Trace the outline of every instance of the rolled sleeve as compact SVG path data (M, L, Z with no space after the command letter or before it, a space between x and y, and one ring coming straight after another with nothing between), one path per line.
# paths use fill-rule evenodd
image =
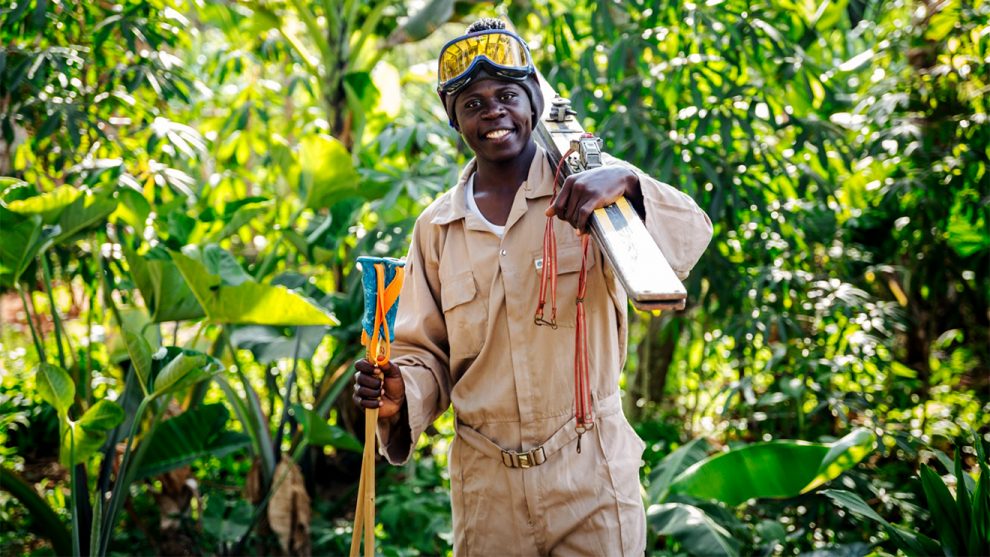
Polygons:
M682 280L686 278L703 254L713 236L713 229L711 221L707 214L701 210L691 197L669 185L657 180L630 164L610 156L606 155L605 163L627 166L639 176L646 214L645 226L678 277Z
M412 244L406 263L406 275L401 293L395 328L395 340L391 347L392 360L400 369L405 387L405 403L402 411L394 420L378 422L378 433L381 444L381 452L391 464L402 464L408 461L418 438L450 404L450 388L447 332L443 314L438 304L439 292L438 265L427 225L414 227Z

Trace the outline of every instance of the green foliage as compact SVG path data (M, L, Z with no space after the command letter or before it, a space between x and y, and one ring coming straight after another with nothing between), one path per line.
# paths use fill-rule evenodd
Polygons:
M353 262L357 254L402 255L414 217L454 180L467 154L436 100L431 62L444 41L491 7L468 2L432 0L410 6L393 0L326 2L287 0L239 3L123 0L112 5L26 1L0 6L0 290L4 324L0 329L2 457L30 480L14 499L0 499L2 552L29 553L31 527L60 553L173 552L166 541L188 539L198 552L232 554L280 551L260 525L277 463L287 454L298 461L322 516L312 522L314 551L344 552L360 417L349 402L349 363L358 356L362 300ZM650 552L710 554L986 553L990 516L985 459L957 449L953 461L940 453L967 428L986 434L990 217L987 4L857 0L827 3L768 1L669 4L543 1L505 6L549 81L569 95L585 126L601 134L609 151L693 196L714 221L715 239L687 283L692 307L680 314L633 315L624 387L635 428L648 441L645 493L650 504ZM379 510L383 554L447 554L451 540L442 449L452 434L442 428L406 467L381 473ZM196 476L205 507L180 503L176 517L149 517L168 499L171 474ZM932 449L956 480L944 480L923 462ZM119 512L132 495L137 521ZM829 480L828 501L812 491ZM160 531L143 525L176 523Z
M171 252L170 256L211 322L220 323L274 325L335 325L338 321L323 309L283 286L258 284L225 252L209 247L202 253L202 261L179 252ZM227 254L222 258L210 259L212 254ZM190 253L198 255L194 250Z
M364 445L353 435L338 427L330 425L315 412L297 406L295 410L296 415L301 421L304 439L307 444L320 447L329 446L354 452L361 453Z
M225 429L229 418L229 412L223 404L206 404L162 422L151 437L144 442L148 443L148 449L135 476L136 479L152 477L189 464L208 455L220 457L248 446L248 436Z
M676 476L669 485L670 493L680 493L703 499L715 499L733 507L754 498L790 498L809 491L835 478L858 463L874 449L875 435L863 429L851 433L832 444L819 444L781 440L749 445L718 454L694 464Z
M66 416L70 407L73 403L75 395L75 386L67 371L57 366L42 363L37 369L36 383L39 395L44 401L53 406L61 417Z
M33 520L33 527L39 535L49 540L55 553L59 555L65 555L70 553L72 544L69 534L61 520L42 497L35 491L34 487L13 471L5 467L0 472L0 489L9 494L28 510Z
M60 454L63 464L67 467L76 465L87 461L106 441L108 432L124 421L124 412L119 406L108 400L99 400L82 415L77 422L68 422L66 432L63 436Z
M665 503L650 507L647 518L650 528L659 535L672 537L678 540L685 551L692 555L735 556L739 555L740 543L733 538L732 534L699 508L681 503Z

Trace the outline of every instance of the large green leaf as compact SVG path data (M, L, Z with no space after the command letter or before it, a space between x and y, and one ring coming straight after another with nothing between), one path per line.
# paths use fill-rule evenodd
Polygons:
M129 225L135 230L140 231L144 229L148 217L151 212L151 205L143 195L137 190L127 187L122 187L117 193L117 199L118 203L114 213L108 218L116 222L121 221Z
M139 256L126 242L122 242L124 254L127 260L134 281L141 293L152 319L156 323L201 318L206 315L189 286L185 281L166 250L162 249L151 250Z
M922 534L911 532L890 523L878 514L864 501L856 494L850 491L829 489L820 492L828 497L838 506L843 508L856 515L873 521L883 526L898 547L909 555L939 555L943 553L940 545L935 541Z
M205 354L189 350L177 349L173 347L168 350L175 355L160 370L155 377L153 385L153 395L157 396L169 392L181 389L207 379L220 372L223 368L219 361Z
M98 401L86 411L78 421L78 425L84 429L89 431L106 432L120 424L124 418L124 412L122 408L109 400L104 399Z
M335 448L360 453L363 449L361 442L352 435L341 428L329 424L315 412L295 405L295 416L302 421L305 442L310 445L321 446L331 446Z
M354 167L351 155L340 141L335 138L324 135L308 136L300 141L299 156L301 186L305 189L306 207L316 209L331 207L338 200L358 194L357 186L360 178Z
M806 492L836 477L853 466L874 449L875 437L870 431L860 429L831 444L817 444L800 441L776 441L754 444L716 455L695 464L679 475L671 485L670 491L705 499L714 499L730 505L737 505L754 498L790 498Z
M83 195L83 191L71 186L60 186L49 192L28 198L10 202L6 207L12 211L24 215L40 215L45 225L52 225L59 222L60 217L67 207L71 206L75 201Z
M125 416L122 408L113 402L106 400L100 400L86 411L78 421L69 424L61 440L60 459L63 465L69 466L70 454L74 455L71 464L76 464L84 462L103 445L107 437L106 432L123 422ZM71 440L75 446L69 445Z
M248 446L250 442L248 435L226 430L230 414L223 404L207 404L190 410L161 423L148 441L149 445L138 468L136 479L154 476L191 463L200 458L210 455L219 457Z
M76 390L73 380L67 371L57 366L45 362L38 365L35 382L38 392L42 399L54 407L60 416L65 417L74 400Z
M208 273L220 277L223 285L228 286L236 286L248 282L253 282L253 277L244 271L233 255L214 244L210 244L200 250L195 246L190 246L189 250L184 250L184 254L202 263Z
M650 475L650 482L648 490L648 500L652 502L662 501L665 497L673 480L687 468L706 457L707 442L702 438L697 438L683 445L668 455L657 465L653 469Z
M147 389L150 381L152 365L152 353L150 345L146 339L135 331L125 328L123 334L131 364L146 394L148 393Z
M67 207L61 213L58 219L59 235L53 240L57 243L70 238L77 233L105 221L108 216L117 208L117 200L107 195L87 194L78 197Z
M218 323L273 325L338 325L337 320L328 312L303 296L280 285L264 285L252 282L244 282L235 286L225 285L222 276L210 273L203 264L188 256L178 252L170 252L173 260L211 321Z
M956 501L940 477L929 466L922 464L920 472L920 477L926 500L941 542L947 551L954 555L961 555L968 554L965 550L970 524L962 523ZM967 487L957 485L957 489L965 491Z
M22 215L11 211L4 207L0 206L0 228L3 234L3 240L0 244L0 286L13 287L31 262L57 232L57 228L44 226L42 217L38 215Z
M688 554L708 556L732 556L739 555L740 543L725 529L699 508L682 503L667 503L650 506L647 512L647 521L658 534L671 537L677 540Z

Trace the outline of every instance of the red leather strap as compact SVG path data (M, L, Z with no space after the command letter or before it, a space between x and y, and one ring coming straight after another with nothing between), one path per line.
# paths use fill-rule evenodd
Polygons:
M581 452L581 435L593 426L594 420L589 372L589 363L586 319L584 301L587 284L587 260L589 235L582 235L582 263L580 271L576 304L576 333L574 371L575 399L575 417L578 436L577 451ZM547 217L543 245L543 254L538 305L534 320L537 325L547 325L557 329L556 318L557 311L556 298L557 272L557 246L553 223L554 217ZM554 189L550 205L556 201L561 170L566 160L575 150L571 149L559 160L554 177ZM543 318L548 290L551 298L551 316L549 321Z

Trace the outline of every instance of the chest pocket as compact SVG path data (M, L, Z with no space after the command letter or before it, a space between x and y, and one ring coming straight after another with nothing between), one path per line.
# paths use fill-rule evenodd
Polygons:
M576 327L576 300L579 276L582 262L582 251L580 241L558 246L557 255L557 266L558 270L557 285L557 325L563 327ZM589 284L593 279L592 269L596 266L597 250L593 241L588 247L587 270L587 279ZM537 285L542 272L542 250L533 253L534 267L537 278ZM551 299L548 290L545 309L545 316L549 319ZM590 287L586 294L590 294ZM557 238L560 239L560 231Z
M486 302L480 299L473 273L469 269L441 277L441 304L447 328L451 360L476 357L483 345L488 321Z

